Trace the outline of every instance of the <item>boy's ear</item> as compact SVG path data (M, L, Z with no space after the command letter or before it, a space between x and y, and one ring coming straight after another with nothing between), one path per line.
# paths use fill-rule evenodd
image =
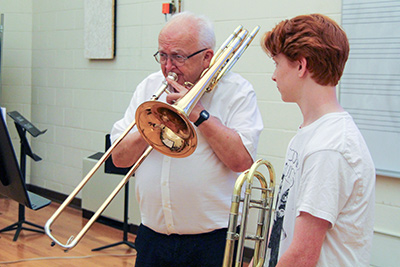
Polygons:
M307 60L303 57L298 60L298 67L299 75L300 77L304 76L305 73L307 69Z

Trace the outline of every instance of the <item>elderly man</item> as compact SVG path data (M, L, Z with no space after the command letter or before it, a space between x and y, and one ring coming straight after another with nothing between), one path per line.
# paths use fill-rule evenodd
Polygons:
M136 243L137 253L136 266L218 266L222 265L231 197L237 174L249 168L254 161L259 136L263 126L254 90L250 83L237 74L229 72L221 80L213 91L204 95L189 115L189 120L194 123L198 138L197 148L193 154L185 158L171 158L156 151L152 152L136 172L136 193L140 208L142 221L137 234ZM159 100L171 104L183 96L188 90L182 85L186 82L196 83L204 70L208 68L214 54L215 38L212 24L207 18L184 12L176 15L164 26L159 35L158 51L154 55L157 62L161 64L161 71L150 75L138 85L123 119L114 124L111 135L113 141L121 134L134 119L137 107L145 101L149 100L152 95L160 86L169 72L177 73L177 81L167 80L174 90L171 94L161 96ZM134 128L113 152L113 159L116 166L124 167L133 165L148 145Z

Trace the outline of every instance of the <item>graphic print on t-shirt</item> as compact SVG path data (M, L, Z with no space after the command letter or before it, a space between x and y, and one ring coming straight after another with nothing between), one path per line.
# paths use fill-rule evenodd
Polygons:
M268 246L271 250L269 264L270 267L276 266L278 258L280 241L285 239L287 237L285 229L283 227L283 223L285 215L286 203L288 198L289 192L293 185L296 171L298 168L298 153L294 150L290 148L286 161L279 190L278 199L276 205L275 213L275 217L271 233L270 241Z

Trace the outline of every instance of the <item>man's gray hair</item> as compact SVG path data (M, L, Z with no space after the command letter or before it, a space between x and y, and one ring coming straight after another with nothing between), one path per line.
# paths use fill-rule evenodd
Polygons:
M207 48L215 49L216 42L213 23L210 19L203 15L197 15L193 13L188 11L183 11L185 12L176 13L167 24L172 22L176 23L178 22L185 23L185 21L189 20L193 22L197 28L198 32L199 44Z

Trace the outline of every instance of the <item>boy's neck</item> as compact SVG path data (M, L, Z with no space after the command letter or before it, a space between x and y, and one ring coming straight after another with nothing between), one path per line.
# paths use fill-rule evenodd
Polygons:
M344 111L339 102L336 96L336 90L335 86L323 86L314 84L314 86L310 86L305 89L302 99L297 103L301 110L303 117L303 122L301 126L302 128L310 124L326 114L331 113Z

